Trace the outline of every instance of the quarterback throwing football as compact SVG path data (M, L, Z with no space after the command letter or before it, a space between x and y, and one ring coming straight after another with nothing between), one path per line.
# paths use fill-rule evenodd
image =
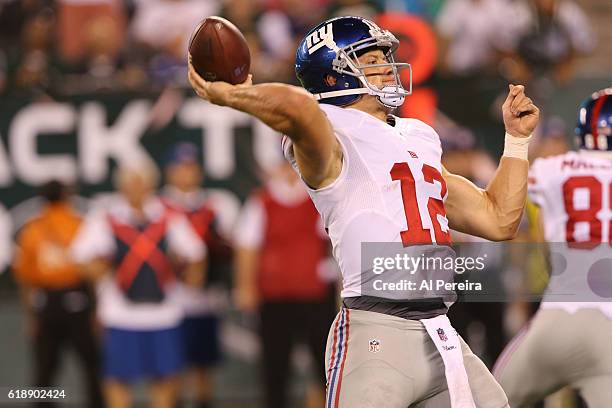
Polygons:
M500 408L509 406L505 394L484 365L454 331L446 318L447 304L440 298L408 298L402 301L362 295L360 285L360 243L376 241L393 242L409 247L450 244L449 228L492 240L507 240L514 236L525 204L527 189L527 144L539 118L539 110L525 94L523 86L511 86L502 110L506 130L504 154L494 178L486 189L480 189L464 178L449 173L441 165L441 147L438 134L420 120L399 118L390 114L411 93L400 85L399 70L410 66L393 61L393 53L400 43L392 34L368 20L356 17L340 17L323 22L309 32L299 46L296 56L296 75L305 89L278 83L252 85L250 79L239 85L204 81L190 65L189 79L200 98L251 114L283 134L283 153L300 175L327 228L343 278L343 306L331 328L326 353L327 387L327 407L481 407Z

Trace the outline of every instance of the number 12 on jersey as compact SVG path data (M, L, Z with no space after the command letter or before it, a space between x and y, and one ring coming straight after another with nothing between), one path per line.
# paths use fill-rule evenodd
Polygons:
M403 162L394 164L390 172L392 180L399 180L401 189L402 200L407 223L408 229L400 232L401 239L404 247L415 245L425 245L434 243L432 240L430 230L423 227L423 221L419 209L418 204L415 178L408 164ZM427 211L434 231L435 241L438 245L451 245L451 240L450 235L448 231L443 231L441 226L437 218L438 215L446 217L445 211L442 199L446 194L446 183L439 171L435 168L424 163L421 170L425 182L433 184L437 180L441 185L441 190L440 197L428 197L427 204Z

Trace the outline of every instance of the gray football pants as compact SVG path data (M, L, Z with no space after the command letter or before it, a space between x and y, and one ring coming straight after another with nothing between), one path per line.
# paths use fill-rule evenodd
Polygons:
M507 394L511 407L519 408L539 400L565 386L569 385L579 390L590 408L608 408L612 406L612 353L610 346L612 335L612 320L597 309L583 309L573 314L560 309L541 309L522 332L518 334L506 348L495 365L494 373Z
M327 393L326 408L451 408L442 358L421 322L373 312L342 308L329 331L326 353ZM478 408L508 408L507 399L502 389L479 358L475 356L466 344L461 340L464 361L474 399Z

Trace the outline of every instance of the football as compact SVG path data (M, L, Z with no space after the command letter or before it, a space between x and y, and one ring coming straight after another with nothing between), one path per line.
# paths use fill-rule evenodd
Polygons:
M195 29L190 41L189 50L193 67L202 78L208 81L223 81L232 84L238 84L243 82L247 79L250 68L250 52L245 38L238 28L228 20L217 16L212 16L203 20Z

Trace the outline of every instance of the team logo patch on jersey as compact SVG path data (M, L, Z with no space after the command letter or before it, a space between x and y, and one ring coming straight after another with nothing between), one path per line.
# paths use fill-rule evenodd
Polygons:
M417 154L416 153L412 151L408 151L409 155L413 158L418 158Z
M442 328L438 328L437 331L437 333L441 341L447 341L448 339L448 337L447 336Z
M380 350L381 345L379 340L375 339L373 339L369 341L369 351L373 353L378 353Z

